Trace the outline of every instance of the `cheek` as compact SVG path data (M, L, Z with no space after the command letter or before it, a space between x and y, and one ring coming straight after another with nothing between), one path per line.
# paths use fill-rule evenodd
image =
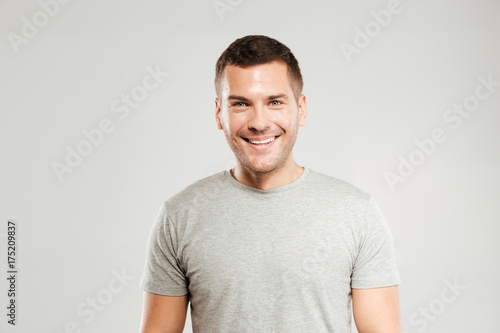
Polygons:
M241 130L245 128L245 124L246 124L245 120L241 117L233 116L229 116L227 119L227 125L229 132L230 136L237 136Z
M283 129L288 132L297 126L299 120L296 116L296 115L289 111L288 112L278 113L276 113L272 120L279 127Z

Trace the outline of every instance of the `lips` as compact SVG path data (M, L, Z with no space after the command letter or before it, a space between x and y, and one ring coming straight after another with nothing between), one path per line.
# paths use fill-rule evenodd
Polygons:
M247 138L243 137L244 140L252 144L256 145L260 145L269 143L274 141L279 135L275 136L265 136L249 137Z
M269 136L263 137L262 136L263 140L253 140L257 137L245 138L243 138L244 140L251 150L258 152L266 152L271 150L275 143L279 138L281 136L277 135L279 136Z

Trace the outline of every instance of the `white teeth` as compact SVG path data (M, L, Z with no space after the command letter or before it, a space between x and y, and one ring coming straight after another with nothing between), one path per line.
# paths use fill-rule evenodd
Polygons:
M266 140L259 141L257 140L253 140L249 139L249 141L253 144L263 144L268 143L274 140L277 137L272 137Z

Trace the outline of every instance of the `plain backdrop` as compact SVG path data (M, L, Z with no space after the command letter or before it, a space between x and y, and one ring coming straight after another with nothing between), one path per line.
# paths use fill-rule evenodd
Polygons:
M5 0L0 2L0 268L7 275L7 220L17 221L17 326L7 324L7 279L0 279L0 332L138 332L143 296L139 287L149 230L162 202L194 181L231 167L235 159L214 119L214 66L220 54L234 39L250 34L263 34L277 39L289 46L301 64L308 107L306 125L300 129L293 155L298 164L350 182L372 194L379 202L393 233L402 281L400 288L402 319L405 332L499 332L498 307L500 188L500 85L500 2L496 0L304 1L193 0L189 1L105 1ZM83 133L94 133L103 123L108 132L90 142ZM144 90L143 81L151 71L163 73ZM86 156L73 157L71 168L65 159L79 148ZM122 99L133 94L138 102L128 108ZM436 130L440 133L441 142L431 141ZM498 83L479 87L481 79ZM188 315L185 332L191 332L191 319ZM470 111L456 112L465 103ZM64 172L58 176L54 165Z

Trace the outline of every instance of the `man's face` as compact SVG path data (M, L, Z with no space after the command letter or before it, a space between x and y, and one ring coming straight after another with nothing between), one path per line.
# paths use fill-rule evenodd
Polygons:
M279 61L245 68L230 65L225 68L225 77L221 80L220 95L216 100L216 121L219 129L223 129L227 142L237 158L236 163L247 170L254 173L261 173L270 172L278 169L286 163L293 161L292 150L298 134L298 127L305 125L306 109L305 95L300 95L298 105L289 79L286 64Z

